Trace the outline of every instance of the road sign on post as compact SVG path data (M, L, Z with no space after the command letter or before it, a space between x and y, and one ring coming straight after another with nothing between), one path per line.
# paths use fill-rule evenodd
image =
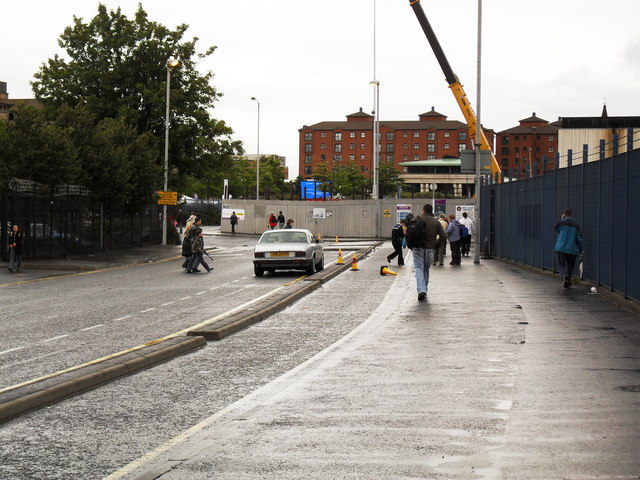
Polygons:
M476 150L463 150L460 152L461 168L460 172L463 174L476 174ZM492 164L491 152L487 150L481 150L481 157L480 174L491 174L491 162Z
M177 205L177 192L158 191L158 205Z

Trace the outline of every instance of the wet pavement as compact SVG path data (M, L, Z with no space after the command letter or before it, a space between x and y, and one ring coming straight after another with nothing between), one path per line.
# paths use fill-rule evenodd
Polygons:
M399 275L388 277L389 289L376 311L348 334L303 363L184 431L176 431L174 438L106 477L134 479L419 479L640 478L640 324L638 315L626 311L583 283L564 290L557 276L539 273L496 260L483 260L476 265L466 256L461 267L433 267L428 302L418 302L410 255L406 267L391 266ZM388 243L361 262L359 272L346 272L326 284L350 296L351 302L367 301L368 291L361 284L379 285L379 269L390 250ZM297 315L303 320L316 294L311 294L263 323L261 328L278 325L279 316Z

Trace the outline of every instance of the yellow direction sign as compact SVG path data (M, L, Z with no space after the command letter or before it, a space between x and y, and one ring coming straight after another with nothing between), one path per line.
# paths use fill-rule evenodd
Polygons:
M177 192L163 191L158 191L158 205L177 205Z

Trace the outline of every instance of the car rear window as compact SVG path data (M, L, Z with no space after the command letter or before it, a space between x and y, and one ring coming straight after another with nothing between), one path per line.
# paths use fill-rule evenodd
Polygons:
M260 243L263 244L288 243L307 243L307 236L302 232L275 232L264 235Z

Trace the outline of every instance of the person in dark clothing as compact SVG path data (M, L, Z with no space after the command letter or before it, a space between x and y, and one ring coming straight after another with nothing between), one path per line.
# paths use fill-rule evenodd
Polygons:
M576 262L577 256L583 253L584 241L580 227L572 216L572 210L566 209L563 213L560 221L556 224L554 229L558 236L555 245L555 249L559 264L559 270L564 288L570 288L571 281Z
M192 228L192 242L191 246L192 254L186 269L187 273L195 273L200 271L197 267L201 264L208 273L213 270L204 260L203 255L205 251L204 246L203 232L201 226L202 222L202 218L197 218Z
M231 217L230 215L231 233L233 235L235 235L235 227L238 222L238 219L236 214L235 211L233 211Z
M403 239L405 235L404 230L406 223L405 219L401 219L392 229L391 235L392 245L394 249L393 253L387 256L388 263L391 263L391 260L397 256L398 258L398 265L400 266L404 265L404 261L402 247Z
M416 221L422 230L423 234L423 239L420 245L411 247L414 263L416 278L416 283L418 294L418 301L427 301L427 296L429 280L429 270L433 260L434 250L439 248L441 242L444 241L445 233L441 225L433 216L433 208L431 204L424 204L421 215L416 217ZM408 216L406 221L411 222Z
M283 229L285 226L285 216L284 216L282 211L279 211L279 214L277 218L279 229Z
M23 242L24 237L18 225L13 225L12 229L8 236L9 258L9 265L8 269L10 273L15 273L19 272L21 264L21 258Z
M456 218L454 214L449 214L449 224L445 232L449 241L452 259L449 265L457 266L461 266L461 247L460 243L461 235L461 231L460 224Z
M292 229L293 227L294 220L292 219L288 219L286 223L285 229Z
M191 224L185 232L182 244L182 255L185 259L182 265L182 268L187 269L192 255L192 243L195 224Z

